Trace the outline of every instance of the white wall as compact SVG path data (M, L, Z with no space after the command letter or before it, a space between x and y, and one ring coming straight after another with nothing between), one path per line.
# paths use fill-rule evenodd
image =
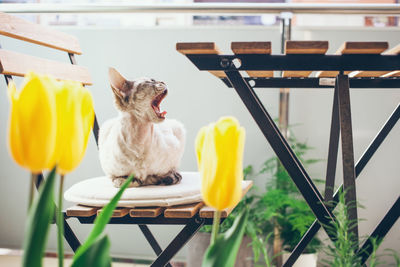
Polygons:
M227 88L224 84L208 73L199 71L182 55L175 51L175 42L186 41L215 41L222 50L228 52L230 41L272 41L274 53L278 53L280 45L279 28L258 27L204 28L188 28L102 29L63 28L63 30L78 37L85 55L77 57L78 64L88 67L93 76L94 85L90 88L94 97L99 123L116 115L110 90L107 79L107 66L114 66L128 77L149 76L165 81L171 90L163 106L168 112L168 117L180 119L187 127L187 145L182 163L182 170L197 170L193 146L194 138L199 128L223 115L232 115L237 117L247 130L247 136L245 152L245 164L252 164L258 169L262 162L271 155L272 151L234 90ZM359 209L359 217L367 220L360 222L360 234L365 235L369 233L397 198L400 186L398 157L400 128L397 124L391 133L361 175L357 183L358 200L364 205L366 209ZM10 157L7 150L6 133L9 104L7 100L5 83L0 81L0 130L0 170L0 247L20 248L22 242L29 183L28 172L18 167ZM293 129L300 140L307 140L315 149L310 153L310 157L327 158L328 143L333 90L324 89L292 89L290 99L290 124L301 124ZM355 159L358 159L385 120L400 101L400 92L393 89L360 90L354 89L351 93L354 136ZM386 40L390 42L390 48L400 42L399 29L303 28L293 28L293 40L330 40L330 52L334 52L345 40ZM136 226L107 226L107 230L112 240L112 250L115 255L140 258L151 258L154 254ZM66 188L82 179L102 174L95 145L92 138L85 158L77 170L66 177ZM6 37L0 37L0 43L4 48L61 60L68 62L66 54L61 56L50 49L24 44ZM257 89L258 94L273 117L277 117L278 99L278 89ZM163 247L171 240L181 227L151 226ZM400 250L400 240L399 221L385 239L383 246ZM92 226L81 225L74 220L70 220L72 228L77 231L78 237L83 241ZM309 170L313 177L322 177L325 172L325 161ZM56 246L55 236L53 227L48 249L54 250ZM338 180L341 181L341 163L339 158ZM185 250L177 255L180 260L185 257ZM263 186L265 182L261 179L257 184Z

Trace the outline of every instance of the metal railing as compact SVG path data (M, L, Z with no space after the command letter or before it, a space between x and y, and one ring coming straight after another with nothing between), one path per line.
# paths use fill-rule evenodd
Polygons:
M40 3L36 4L0 4L0 12L13 13L178 13L201 14L277 14L287 12L295 14L349 14L372 15L400 15L400 4L289 4L281 4L267 3L263 4L255 3L206 3L170 4L162 4L142 5L125 3L105 4L49 4Z

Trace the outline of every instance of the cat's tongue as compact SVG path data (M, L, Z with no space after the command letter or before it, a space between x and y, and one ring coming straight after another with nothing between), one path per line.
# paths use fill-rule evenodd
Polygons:
M166 117L164 116L168 113L165 111L163 111L163 112L159 114L163 117Z

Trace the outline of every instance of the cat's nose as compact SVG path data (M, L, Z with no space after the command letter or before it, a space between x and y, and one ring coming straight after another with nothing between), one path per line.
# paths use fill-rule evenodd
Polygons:
M166 85L165 84L161 82L161 83L156 84L156 89L159 91L161 91L165 89L166 91Z

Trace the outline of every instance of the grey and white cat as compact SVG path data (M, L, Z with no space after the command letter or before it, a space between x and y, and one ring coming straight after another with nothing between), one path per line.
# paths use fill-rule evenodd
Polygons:
M131 173L135 178L131 186L153 185L162 184L170 185L178 183L182 177L177 171L184 150L185 138L185 130L182 124L178 121L165 118L166 112L160 112L160 104L167 94L167 87L164 82L155 81L154 79L142 78L132 81L126 80L115 68L109 68L109 77L112 90L115 97L116 107L119 111L119 116L107 121L100 127L99 138L99 152L100 162L103 170L113 180L114 186L120 187Z

